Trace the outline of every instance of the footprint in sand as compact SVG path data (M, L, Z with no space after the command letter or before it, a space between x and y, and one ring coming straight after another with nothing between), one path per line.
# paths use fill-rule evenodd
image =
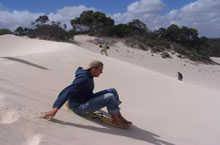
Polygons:
M37 135L33 135L35 136L29 138L26 142L26 143L23 144L26 145L39 145L42 139L42 135L38 134Z
M12 110L13 111L8 111L0 113L0 124L10 124L18 120L19 118L19 116L17 112Z
M5 99L4 95L0 95L0 119L0 124L10 124L18 120L19 116L17 112L14 110L10 110L12 111L8 110L1 110L3 108L7 105L5 103Z

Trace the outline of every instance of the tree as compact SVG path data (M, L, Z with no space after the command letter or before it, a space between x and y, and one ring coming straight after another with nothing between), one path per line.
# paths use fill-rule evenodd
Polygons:
M181 30L177 25L173 24L169 26L166 31L166 38L171 41L178 42L179 42L181 38L180 39Z
M28 36L32 38L38 37L39 38L49 40L53 40L60 41L67 40L71 38L71 35L69 35L74 33L69 33L67 32L62 28L58 25L51 25L48 24L40 26L35 29L30 33L29 34Z
M147 27L143 22L138 19L134 19L134 20L128 23L128 25L130 28L133 34L137 34L141 35L146 34L147 30L148 31Z
M18 28L14 31L16 35L18 35L22 36L26 35L26 31L24 30L28 30L22 27L16 27Z
M74 31L82 30L86 31L87 30L90 32L95 34L108 32L110 28L114 25L114 20L113 20L109 17L105 17L107 16L103 13L97 11L95 12L91 10L87 11L85 11L80 15L81 16L76 18L72 20L71 21L72 28L76 30Z
M161 39L166 39L167 37L167 30L164 28L160 28L159 30L155 30L154 33L156 36L157 37Z
M28 28L24 28L20 26L19 28L18 26L14 32L15 34L20 36L24 36L31 32L32 31L34 31L32 29Z
M8 29L0 29L0 35L10 34L14 34Z
M179 37L180 37L180 43L185 44L183 43L188 44L192 46L195 45L201 45L198 43L200 43L199 41L198 32L197 30L193 28L189 28L185 26L184 25L181 29L181 33Z
M45 16L40 16L34 21L36 22L32 22L32 24L36 24L37 27L45 24L48 22L49 22L49 18L48 17L44 15Z
M114 26L112 30L112 34L117 36L120 37L124 37L129 35L131 31L131 30L127 24L119 24L115 26Z

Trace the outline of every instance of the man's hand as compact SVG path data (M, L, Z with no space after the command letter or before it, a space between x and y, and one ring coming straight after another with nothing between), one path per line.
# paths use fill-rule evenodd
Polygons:
M53 109L47 112L41 112L41 116L42 114L41 118L47 119L50 120L55 116L59 109L57 108L53 108Z

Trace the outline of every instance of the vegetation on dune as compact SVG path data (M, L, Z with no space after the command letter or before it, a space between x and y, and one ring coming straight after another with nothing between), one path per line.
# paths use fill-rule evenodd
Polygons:
M0 35L11 34L13 34L13 32L8 29L0 29Z
M150 31L147 27L141 20L135 19L130 22L126 24L120 24L114 25L114 21L111 18L100 12L85 11L78 17L72 20L71 19L71 24L75 33L79 34L83 33L98 36L116 37L125 39L126 44L132 47L138 48L144 50L148 50L150 49L152 53L161 53L162 58L171 58L168 52L172 52L173 51L179 54L178 57L189 59L193 61L207 63L212 63L212 60L208 57L213 56L220 56L219 52L220 50L219 46L211 46L208 42L208 38L204 37L198 37L199 34L197 30L193 28L189 28L185 26L181 27L174 24L171 25L167 28L161 28L155 31Z
M63 41L67 41L74 38L74 33L72 30L68 31L64 30L66 29L66 25L64 23L62 26L61 22L51 22L47 16L39 16L32 24L34 27L34 29L25 28L21 27L19 27L13 32L17 35L21 36L25 36L25 35L31 38L38 38L46 40Z
M171 58L169 52L177 55L178 57L193 60L191 61L201 62L209 64L213 62L209 57L220 57L220 39L209 39L205 37L199 37L199 32L195 29L184 26L180 27L174 24L173 24L166 28L161 28L157 30L153 31L149 30L146 24L139 20L135 19L130 22L126 24L119 24L115 25L114 20L107 16L101 12L89 10L90 11L84 11L80 16L75 18L70 21L72 29L68 31L66 30L67 26L65 24L61 24L61 22L51 22L47 16L41 16L31 23L35 27L32 29L28 28L18 27L14 32L14 34L22 36L28 36L32 38L39 38L48 40L61 41L66 41L73 40L74 35L81 34L87 34L95 36L116 37L125 40L125 44L131 47L140 49L145 50L149 50L153 53L160 53L163 58ZM0 35L7 34L13 33L7 29L0 29Z

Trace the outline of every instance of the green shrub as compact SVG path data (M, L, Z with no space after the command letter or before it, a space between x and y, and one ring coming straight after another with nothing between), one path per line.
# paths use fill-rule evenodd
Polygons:
M151 52L154 53L163 52L165 50L164 47L158 46L157 47L153 47L151 48Z
M146 44L150 47L154 47L154 45L152 41L148 41Z
M71 31L67 32L62 28L57 25L44 25L40 26L35 29L28 34L29 37L31 38L35 38L37 37L42 39L49 40L62 41L69 40L73 34L73 32Z
M14 34L8 29L0 29L0 35L10 34Z
M165 59L166 58L172 58L169 54L168 52L162 52L161 56L163 56L161 57Z

